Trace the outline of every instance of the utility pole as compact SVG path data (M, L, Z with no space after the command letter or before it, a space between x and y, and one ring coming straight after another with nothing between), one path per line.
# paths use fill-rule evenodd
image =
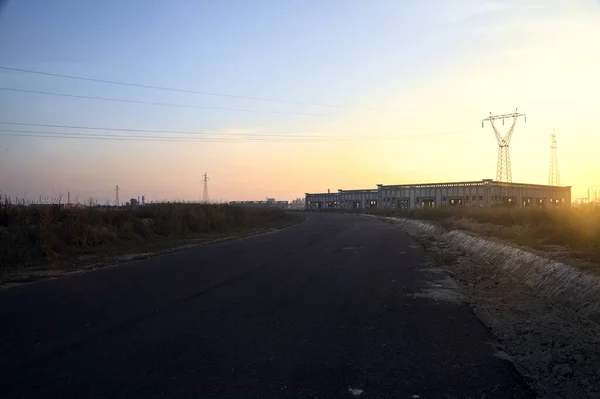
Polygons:
M68 191L68 194L67 205L70 205L70 201L71 203L70 198L70 191Z
M116 185L115 190L115 206L120 206L119 191L120 189L118 185Z
M551 143L550 166L548 182L548 185L555 186L560 186L560 173L558 164L557 151L557 146L556 135L554 131L551 137Z
M517 108L513 114L493 115L490 111L490 116L482 120L482 129L486 121L489 121L495 135L498 145L498 155L496 177L496 182L508 183L512 183L512 172L511 167L509 146L517 121L520 116L523 116L526 123L526 115L518 113ZM512 122L508 131L505 135L501 135L495 125L495 120L502 120L503 126L505 119L512 118ZM508 201L508 185L504 184L502 187L502 191L501 195L502 199Z
M202 183L203 181L203 188L202 201L203 203L207 203L209 202L208 189L208 181L209 179L206 172L205 172L203 176Z

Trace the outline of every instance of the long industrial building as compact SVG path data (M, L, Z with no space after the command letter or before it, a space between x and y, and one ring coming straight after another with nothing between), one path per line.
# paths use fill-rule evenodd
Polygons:
M269 198L265 201L260 200L258 201L232 201L228 203L231 205L254 206L263 206L276 207L284 209L289 209L289 201L278 201L273 198Z
M484 179L479 181L423 184L388 185L378 184L376 189L352 190L341 190L331 193L306 193L305 200L305 209L309 210L334 209L365 209L369 208L396 209L409 209L454 206L476 206L483 207L506 206L521 208L569 207L571 203L571 186L556 186L500 182L489 179Z

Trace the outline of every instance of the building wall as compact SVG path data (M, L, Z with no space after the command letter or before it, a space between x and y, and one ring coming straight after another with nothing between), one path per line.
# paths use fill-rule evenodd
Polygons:
M376 190L339 190L338 193L306 194L306 209L310 210L329 209L373 208L392 209L402 208L411 209L426 207L466 206L492 207L497 205L506 204L519 208L534 207L568 207L571 203L571 187L564 187L511 183L507 184L495 182L488 180L481 181L450 183L443 183L408 185L378 185Z
M355 208L360 209L364 209L375 206L378 202L379 194L377 190L353 190L351 191L341 191L337 193L306 194L306 209L351 209Z
M274 207L278 207L284 209L288 209L289 207L289 202L287 201L233 201L229 202L230 205L253 206Z

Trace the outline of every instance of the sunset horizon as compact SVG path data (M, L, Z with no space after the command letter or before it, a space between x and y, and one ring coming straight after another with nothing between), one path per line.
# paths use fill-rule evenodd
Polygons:
M442 0L429 0L416 6L390 0L368 5L358 1L302 6L298 1L275 6L269 1L227 7L189 2L156 4L108 2L101 7L68 0L55 8L42 3L33 10L17 2L8 2L0 18L0 43L0 142L0 192L7 196L36 200L70 192L73 197L97 199L101 203L114 201L114 186L119 185L125 198L143 195L150 200L198 200L202 195L202 174L208 173L211 200L258 200L268 197L291 200L310 192L343 189L373 188L378 184L408 184L495 179L498 147L491 127L480 124L491 113L525 112L528 122L518 121L510 147L513 182L548 185L551 134L556 131L561 185L572 186L572 199L587 197L588 188L599 186L596 92L600 92L600 53L592 50L600 40L600 4L594 0L532 2L463 0L450 7ZM77 26L78 35L68 33Z

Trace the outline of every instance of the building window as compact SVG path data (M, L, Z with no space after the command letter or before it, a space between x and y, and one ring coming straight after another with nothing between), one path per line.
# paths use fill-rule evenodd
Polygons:
M479 197L479 201L483 201L483 197L481 194Z
M476 201L476 197L474 194L472 197L472 201Z

